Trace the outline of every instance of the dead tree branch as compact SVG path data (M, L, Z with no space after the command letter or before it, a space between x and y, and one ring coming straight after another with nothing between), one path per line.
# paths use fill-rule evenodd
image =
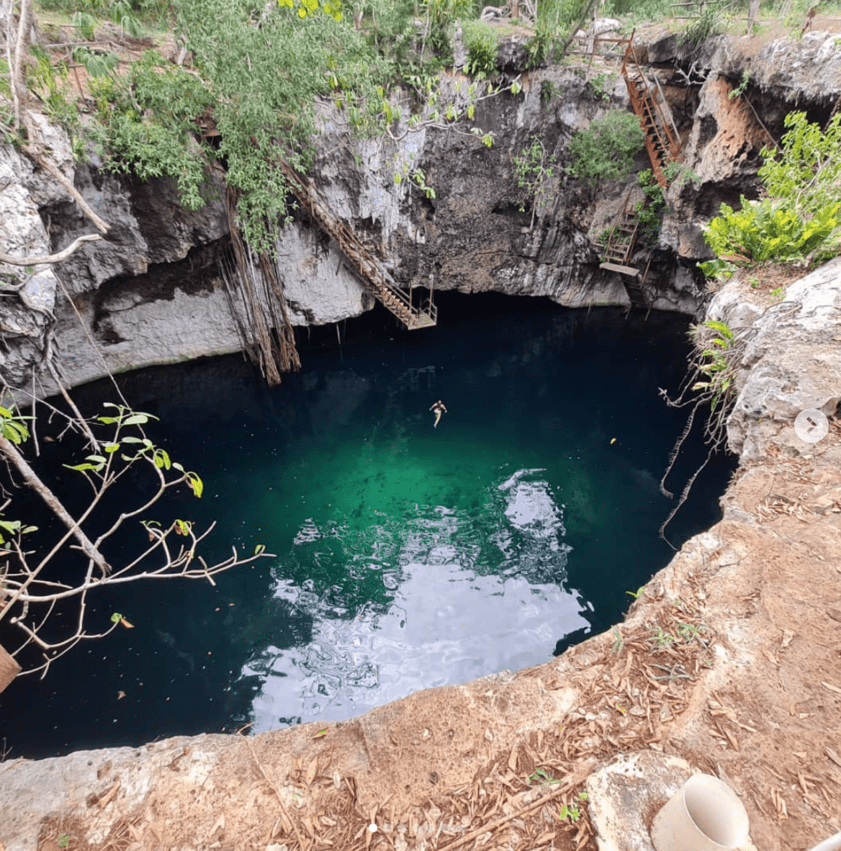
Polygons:
M89 596L107 586L149 579L200 579L215 584L213 577L238 565L248 564L268 555L260 545L252 555L241 554L233 547L228 557L209 565L197 552L216 525L211 523L201 532L191 520L176 519L164 525L150 518L150 511L169 489L185 484L198 497L204 489L200 477L172 461L166 451L152 443L142 428L152 417L121 405L111 405L107 414L85 423L85 433L104 428L108 432L107 439L94 439L94 450L81 464L66 465L90 491L84 511L74 520L58 499L26 461L17 445L29 435L23 419L6 409L1 409L0 453L22 476L25 484L33 488L67 529L55 542L43 545L44 555L26 549L24 543L36 529L7 518L10 501L0 507L0 621L5 635L18 637L19 645L0 650L0 657L24 666L23 674L39 672L44 676L52 663L82 641L103 637L118 626L133 627L120 613L113 613L107 626L89 629L87 622ZM119 530L139 523L142 538L132 535L136 547L111 568L101 553ZM131 496L117 496L112 486L132 472L132 493L144 493L133 505ZM95 517L102 531L93 542L81 528ZM54 620L59 611L72 625L61 635L56 635ZM134 474L145 472L154 484L148 489L135 487ZM72 406L68 421L78 427L79 408ZM6 665L6 681L15 666ZM0 692L8 684L0 675ZM80 546L67 547L73 537ZM71 551L81 550L81 557Z
M61 251L54 254L33 256L22 258L0 253L0 263L3 263L16 266L32 266L44 264L53 264L61 262L71 256L83 243L87 242L100 241L103 237L98 234L88 234L79 237L67 247Z

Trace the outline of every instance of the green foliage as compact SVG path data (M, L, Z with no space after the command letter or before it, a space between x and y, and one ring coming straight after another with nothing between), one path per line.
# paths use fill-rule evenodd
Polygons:
M668 184L680 187L688 183L698 185L702 182L702 178L692 169L680 162L672 160L666 165L663 170L664 175Z
M818 123L809 122L804 112L792 112L785 117L787 132L782 136L782 151L764 149L762 153L764 161L758 173L769 196L791 203L800 214L806 215L815 213L827 204L838 200L838 188L841 183L841 114L835 114L824 132Z
M524 213L526 203L530 203L532 207L532 227L538 210L545 205L548 194L551 190L551 182L555 175L554 165L555 161L553 154L548 154L542 142L536 137L532 137L531 144L513 157L518 187L525 192L525 197L520 203L520 211Z
M463 71L477 79L491 78L497 74L498 37L496 29L483 21L473 20L466 20L461 22L464 43L468 56Z
M580 820L581 814L580 808L574 804L569 805L563 804L558 813L557 818L562 821L568 819L571 823L576 823Z
M97 18L88 12L82 11L78 11L73 14L72 20L74 25L78 28L81 38L88 41L93 41L95 38L95 30L97 23Z
M221 138L220 157L225 161L227 183L239 192L238 217L243 237L255 250L273 252L276 229L288 214L286 181L279 167L281 159L300 172L306 172L313 161L314 107L316 96L330 94L356 132L369 132L389 121L383 82L389 78L390 64L375 54L363 35L331 13L336 5L322 3L319 11L300 15L304 6L269 6L260 15L259 27L251 21L252 4L247 0L179 0L179 20L214 108L213 113Z
M709 277L728 277L739 266L748 267L765 261L790 262L801 259L824 245L841 224L841 202L829 203L807 220L788 204L768 199L761 201L749 201L742 196L740 211L735 211L726 204L721 204L720 215L712 220L704 230L706 242L719 258L698 265Z
M552 100L560 95L560 89L552 80L541 80L540 91L540 100L543 105L548 105Z
M98 109L89 129L102 157L104 168L116 173L133 173L143 180L169 176L175 180L182 203L189 209L197 209L203 205L202 191L209 152L195 141L195 119L210 108L212 101L207 89L197 77L166 61L154 51L149 51L120 78L110 73L111 62L108 54L91 54L79 57L94 74L89 85Z
M699 326L693 326L691 334L698 350L699 361L697 365L700 380L691 385L693 391L700 390L710 403L711 421L719 426L723 424L724 417L732 405L734 388L735 370L734 346L735 336L727 324L716 320L707 320ZM720 404L719 415L715 418L715 410ZM713 331L713 336L708 335L708 331Z
M691 22L678 36L679 45L697 48L709 39L723 31L723 26L720 9L714 4L704 6L699 17Z
M644 134L637 117L623 110L611 110L601 118L593 121L587 129L578 131L570 142L569 149L572 162L568 171L574 176L592 184L602 180L626 179L633 169L635 157L644 145Z
M113 73L119 63L119 58L116 53L92 49L85 46L77 46L73 51L73 59L84 67L89 77L103 77Z
M642 233L646 238L653 242L658 240L663 217L667 207L664 191L655 178L651 169L646 169L638 174L638 183L642 189L645 196L645 201L638 202L636 209Z
M422 50L421 61L425 60L425 49L426 45L431 47L436 57L445 65L450 65L452 61L452 48L450 30L455 21L468 19L473 13L474 0L421 0L420 5L421 15L425 21L425 30L426 36Z
M4 407L0 407L0 435L1 435L15 445L19 445L29 438L29 432L21 415L10 409Z
M565 39L571 32L574 27L578 26L590 5L589 0L541 0L537 4L537 31L550 34L557 39Z
M746 90L750 81L751 75L750 71L744 69L739 85L730 92L728 96L730 100L738 99Z
M527 781L529 783L539 783L544 786L560 784L561 780L554 777L550 772L543 768L538 768L534 773L528 776Z
M591 95L594 99L606 102L610 101L611 96L607 88L608 83L614 79L613 75L607 72L603 72L588 80L587 86Z
M729 277L735 269L766 261L783 262L798 261L808 257L818 262L835 255L840 251L841 209L837 188L841 180L841 115L835 115L824 133L818 124L809 122L803 112L793 112L785 117L787 130L782 139L782 147L780 151L763 150L764 163L758 172L769 197L759 201L749 201L743 197L739 212L722 203L719 216L713 219L705 230L705 239L716 255L716 259L699 265L708 277Z

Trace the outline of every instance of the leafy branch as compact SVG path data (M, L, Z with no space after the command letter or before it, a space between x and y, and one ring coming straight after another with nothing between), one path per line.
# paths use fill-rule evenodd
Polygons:
M230 556L211 565L197 552L216 524L200 531L192 520L177 518L164 524L148 516L167 491L185 485L197 499L203 494L202 478L171 459L167 451L150 440L142 429L153 417L121 405L105 403L109 411L86 425L88 430L106 431L77 463L63 465L75 473L88 492L82 512L74 519L24 458L21 449L31 434L25 418L9 408L0 408L0 453L35 491L66 528L55 541L44 535L39 542L29 545L38 529L22 519L5 517L11 498L0 509L0 624L6 623L5 636L18 635L16 646L6 650L32 673L46 674L51 663L84 640L102 638L118 626L132 627L124 617L116 612L105 626L90 628L87 621L90 594L109 586L149 579L202 579L214 584L214 575L268 555L260 545L251 556L233 549ZM134 522L143 530L145 543L138 543L131 554L106 561L105 552L117 531ZM57 633L55 614L70 603L75 609L70 626L62 635ZM114 498L114 486L131 474L136 501L127 503L122 491ZM83 529L94 525L103 530L93 538ZM81 551L81 558L72 555L74 550Z

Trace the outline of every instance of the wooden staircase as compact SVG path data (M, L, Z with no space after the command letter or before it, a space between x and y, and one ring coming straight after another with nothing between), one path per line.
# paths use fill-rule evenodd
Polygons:
M396 284L377 258L366 248L346 223L335 216L309 179L297 173L287 163L282 163L281 167L295 196L314 221L336 242L345 256L353 265L356 272L368 290L394 315L410 330L437 325L437 308L432 301L432 293L419 308L412 303L412 296Z
M634 48L633 33L627 42L621 71L628 90L632 107L639 119L645 135L645 144L654 177L663 189L667 188L666 166L680 159L680 141L669 112L660 105L666 101L656 79L650 83L638 62ZM637 204L632 202L633 189L626 195L622 210L611 227L607 242L600 246L602 257L601 268L621 274L624 285L632 306L649 308L649 304L643 285L651 260L651 254L644 275L640 279L640 270L630 265L640 226Z
M672 123L671 118L660 104L665 101L656 78L653 84L648 80L638 62L634 49L633 36L628 40L621 71L626 83L633 110L639 118L645 134L645 143L654 176L661 187L666 188L668 183L664 170L668 164L679 160L681 147L677 132Z
M630 191L626 196L622 210L611 227L607 241L601 246L602 256L601 268L627 275L635 276L639 273L637 269L629 265L637 238L640 223L635 204L631 202L632 195Z

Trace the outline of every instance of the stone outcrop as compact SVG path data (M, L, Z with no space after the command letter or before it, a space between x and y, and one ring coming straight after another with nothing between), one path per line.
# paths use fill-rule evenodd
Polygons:
M567 146L573 134L610 108L628 106L616 56L590 68L552 67L522 74L522 93L498 95L477 104L475 125L494 134L493 148L455 127L432 127L369 141L350 139L338 113L324 105L315 177L318 190L402 286L543 296L565 305L630 304L620 276L600 271L595 244L622 204L629 185L589 187L566 176ZM86 246L58 267L37 269L19 299L5 298L0 306L5 339L1 369L9 385L32 387L32 369L47 353L47 327L54 329L57 363L70 384L115 371L241 349L216 260L229 242L220 186L208 185L209 204L199 212L184 211L169 180L146 183L102 172L93 165L74 165L66 139L40 119L46 143L87 200L112 227L107 240ZM684 162L700 176L701 184L673 187L657 251L642 250L637 265L651 265L646 284L648 302L655 308L695 313L699 294L693 261L708 255L700 229L722 202L737 203L740 193L755 194L760 149L781 132L787 99L807 98L824 105L841 95L838 49L834 37L814 32L800 42L774 41L752 56L738 39L718 39L692 53L667 37L641 50L662 85L683 136ZM375 302L330 239L301 214L277 239L292 324L321 324L341 321L371 308ZM91 228L70 201L13 149L3 148L0 167L7 176L0 195L4 216L2 245L9 253L62 248ZM513 160L537 138L543 143L555 174L545 185L552 203L531 214L531 200L517 184ZM408 179L395 183L395 175L419 168L436 194L431 199ZM728 97L746 68L753 75L744 98ZM55 391L50 375L40 373L36 393ZM600 76L595 90L587 76Z
M403 286L544 296L571 307L630 303L620 277L599 270L596 242L621 206L629 186L588 187L564 175L571 135L610 108L628 106L616 56L588 70L554 66L522 74L522 93L498 95L477 104L475 125L495 135L492 149L454 127L428 127L391 138L364 141L349 138L339 114L324 105L315 178L319 192ZM37 269L18 299L3 299L0 315L6 343L0 368L9 385L32 387L32 368L46 355L48 327L54 329L58 364L69 384L115 371L241 349L216 261L229 240L219 184L208 185L209 204L199 212L184 211L169 180L146 183L102 172L93 165L74 166L66 138L39 118L46 144L95 210L112 226L107 241L88 245L58 267ZM804 100L827 112L841 94L840 50L834 36L810 32L802 41L776 40L754 51L741 39L719 38L693 51L669 36L638 50L665 91L683 139L683 161L700 176L700 185L682 184L671 188L658 251L640 253L638 266L651 265L646 285L648 301L654 308L695 313L699 294L693 261L709 256L700 229L723 201L736 205L740 194L755 195L759 150L782 133L784 113ZM371 308L375 302L331 240L301 214L277 239L292 324L321 324L341 321ZM2 246L10 253L58 250L91 229L72 203L14 149L2 149L0 167L7 176L0 197L4 214ZM513 161L536 137L542 141L555 174L546 187L553 202L532 217L531 201L517 184ZM418 168L437 195L430 199L409 180L395 181L395 175ZM729 97L745 71L752 75L743 97ZM40 374L36 393L54 391L50 375ZM586 80L598 72L596 90Z

